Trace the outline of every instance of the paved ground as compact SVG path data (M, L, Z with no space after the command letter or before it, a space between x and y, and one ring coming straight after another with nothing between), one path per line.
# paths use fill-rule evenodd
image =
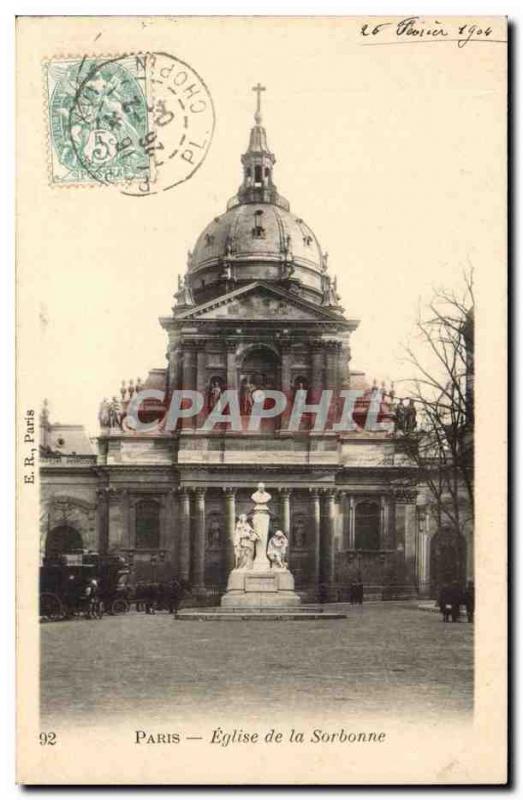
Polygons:
M166 714L182 718L190 715L222 713L237 709L247 716L261 710L285 707L286 713L340 713L364 715L410 713L454 717L472 710L473 676L473 626L466 623L444 625L439 615L420 611L415 604L377 603L348 609L347 620L264 622L177 622L165 612L154 616L132 613L99 621L78 620L41 624L42 664L42 689L41 708L44 721L67 721L85 725L100 713L113 721Z

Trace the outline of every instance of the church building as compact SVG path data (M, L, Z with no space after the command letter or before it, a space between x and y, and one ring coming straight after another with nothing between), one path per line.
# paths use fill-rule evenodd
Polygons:
M125 555L131 565L133 580L167 580L174 575L190 581L195 602L218 604L234 561L234 529L240 514L250 512L250 497L260 481L272 496L273 526L281 528L289 538L289 567L303 601L345 600L351 582L362 576L367 596L389 597L428 592L430 552L429 514L417 485L417 474L391 424L390 394L384 393L374 427L365 424L374 393L383 392L351 368L351 343L360 323L342 309L330 264L312 229L279 193L275 183L275 163L262 122L258 90L257 109L246 152L241 156L242 180L237 193L198 236L179 284L171 314L160 319L167 341L165 366L151 370L144 382L124 384L102 404L96 451L76 426L52 426L46 409L41 418L41 556L73 548ZM197 414L183 418L175 429L133 430L126 425L126 411L137 391L156 389L166 400L147 404L146 419L160 418L175 390L197 391L205 399ZM306 392L307 404L317 403L322 391L332 390L334 398L349 388L362 390L353 429L337 430L335 424L316 430L313 413L305 414L296 430L288 426L290 410L297 392ZM204 422L226 389L237 389L241 417L246 421L256 398L276 388L290 400L280 416L264 419L256 430L245 424L240 431L223 422L210 430Z

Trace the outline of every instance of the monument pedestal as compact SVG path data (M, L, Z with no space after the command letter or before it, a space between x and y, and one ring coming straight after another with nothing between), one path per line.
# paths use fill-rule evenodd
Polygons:
M299 596L294 590L294 578L288 569L270 569L256 570L233 569L229 576L226 594L221 598L221 606L230 608L293 607L300 605L301 601Z

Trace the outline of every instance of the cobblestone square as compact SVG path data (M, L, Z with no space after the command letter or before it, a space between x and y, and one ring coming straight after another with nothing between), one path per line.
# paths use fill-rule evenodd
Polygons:
M473 705L473 624L443 624L440 615L419 610L415 603L371 603L358 607L347 607L348 619L317 621L232 621L198 622L176 621L164 611L150 616L135 612L98 621L76 620L41 625L41 712L45 724L73 723L79 726L101 718L116 722L132 716L136 719L166 715L180 719L203 715L223 714L235 709L246 715L255 715L262 709L277 713L284 704L285 713L387 716L410 714L449 720L470 712Z

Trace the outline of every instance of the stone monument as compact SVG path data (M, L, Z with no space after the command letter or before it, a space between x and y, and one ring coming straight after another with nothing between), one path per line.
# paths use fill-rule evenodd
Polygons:
M269 539L269 531L271 512L268 506L272 496L265 490L264 484L260 483L251 497L253 508L249 514L240 515L235 530L235 566L229 575L226 594L222 597L221 606L231 608L281 607L294 607L300 605L300 599L294 590L294 579L287 566L286 557L288 542L285 532L278 530Z

